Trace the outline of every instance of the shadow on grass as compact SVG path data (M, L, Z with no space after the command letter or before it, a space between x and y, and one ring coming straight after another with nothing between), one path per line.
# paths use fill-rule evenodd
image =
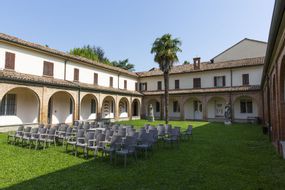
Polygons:
M261 130L259 126L242 124L239 125L225 126L219 123L209 123L193 129L194 138L190 140L181 142L178 149L160 145L147 160L142 156L136 163L131 156L128 160L128 167L124 168L122 162L116 166L110 165L108 158L104 161L91 159L87 160L82 159L82 163L59 170L55 168L53 172L21 182L5 189L190 189L223 189L227 188L236 189L264 189L281 188L285 186L285 163L277 155L265 136L261 134ZM42 163L42 167L49 167L49 163ZM21 179L9 179L13 182ZM63 149L60 153L64 153Z

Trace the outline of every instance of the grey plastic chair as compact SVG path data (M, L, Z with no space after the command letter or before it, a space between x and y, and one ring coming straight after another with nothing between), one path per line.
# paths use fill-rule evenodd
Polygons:
M93 150L94 152L94 159L96 159L96 157L99 151L103 150L104 146L104 144L102 143L105 139L105 135L101 133L100 133L95 137L97 138L93 140L89 142L88 141L88 146L86 147L87 151L87 155L88 154L88 150Z
M34 135L38 134L38 132L39 128L32 128L31 131L32 132L26 133L25 132L22 138L22 143L21 143L23 147L25 142L26 143L30 145L31 144L31 140L32 136L36 136Z
M103 154L104 156L109 155L110 157L110 162L112 162L113 154L114 156L115 151L121 147L122 141L122 137L118 135L113 135L109 144L104 144L103 150L102 148Z
M46 135L46 137L43 141L44 145L44 150L47 146L48 143L49 146L49 148L52 142L56 147L56 129L57 128L53 127L52 128L51 127ZM40 141L42 141L41 139Z
M175 142L178 148L179 142L179 132L178 128L175 128L171 130L169 136L165 138L164 137L164 142L167 143L169 143L172 147Z
M80 129L82 130L79 130L76 134L76 136L69 136L71 137L67 139L66 146L66 153L68 150L68 146L71 145L73 149L72 148L72 153L75 153L75 146L77 142L77 138L78 139L84 138L84 130Z
M141 151L145 152L145 156L147 159L147 154L148 150L151 150L154 143L153 134L151 133L146 133L144 135L143 133L140 137L140 140L138 144L136 146L136 150L137 148L140 152Z
M10 143L11 141L14 145L15 144L16 136L22 136L23 135L24 127L25 126L19 126L17 130L8 134L7 138L7 142Z
M39 128L38 132L37 134L33 134L30 139L30 148L31 148L33 144L34 146L34 142L36 143L35 148L36 150L40 144L40 142L43 142L46 137L47 128Z
M127 157L128 155L132 155L136 158L134 159L137 160L136 145L136 139L133 137L127 136L124 142L124 143L120 149L115 151L115 165L117 161L117 157L120 156L124 157L124 167L126 167L127 161Z
M80 129L77 134L79 135L76 137L75 150L75 156L79 155L78 154L78 147L83 148L84 153L85 153L87 144L86 137L84 136L85 132L84 129Z
M193 137L193 132L192 134L193 126L192 125L188 125L188 126L186 130L182 132L182 137L184 137L188 139L191 137Z
M15 135L15 145L17 140L19 144L19 141L23 142L22 141L22 139L24 135L30 133L32 128L30 127L25 127L22 133L19 133Z

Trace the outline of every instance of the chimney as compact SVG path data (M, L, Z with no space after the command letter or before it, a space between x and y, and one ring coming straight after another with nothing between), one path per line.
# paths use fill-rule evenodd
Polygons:
M200 62L201 58L199 57L195 57L194 59L193 57L194 66L194 70L199 70L200 68Z

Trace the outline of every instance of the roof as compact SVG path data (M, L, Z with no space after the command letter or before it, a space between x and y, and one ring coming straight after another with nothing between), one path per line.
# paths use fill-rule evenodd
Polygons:
M130 91L122 89L118 89L89 84L70 81L52 78L53 77L40 76L27 74L19 73L14 71L6 70L0 70L0 80L5 81L26 82L28 83L31 82L34 84L47 85L63 87L78 89L78 88L103 92L118 93L122 94L135 95L142 95L142 94L136 91Z
M34 43L23 40L16 37L1 33L0 34L0 40L6 41L11 43L15 43L19 45L28 47L34 49L42 51L55 55L63 57L66 59L69 59L85 63L86 64L90 64L88 65L100 67L109 70L114 71L117 73L121 73L132 76L137 76L136 73L132 72L113 66L105 64L90 60L86 58L79 56L71 55L71 54L60 51L44 46Z
M248 66L252 66L263 65L264 63L264 57L259 57L257 58L250 58L238 60L222 62L216 63L204 62L200 64L200 69L198 70L194 70L194 64L190 64L182 65L175 66L171 69L170 74L177 74L194 72L198 72L212 70L217 70L242 67ZM155 76L159 76L163 74L161 70L159 69L153 69L155 70L144 72L137 72L138 76L143 77Z
M231 87L213 88L209 88L191 89L171 90L169 90L169 94L182 94L199 93L212 93L229 92L234 92L239 91L237 92L244 91L253 91L260 90L260 85L253 85L249 86L243 86ZM160 90L162 91L151 91L141 92L145 95L160 95L164 94L164 90Z
M223 51L211 59L211 61L212 63L214 59L228 51L238 45L244 41L251 41L259 43L267 44L267 42L257 40L253 39L245 38L244 39L240 41L232 46Z

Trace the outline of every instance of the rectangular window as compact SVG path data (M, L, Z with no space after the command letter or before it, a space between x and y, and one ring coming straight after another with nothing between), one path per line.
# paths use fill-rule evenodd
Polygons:
M72 114L73 112L73 102L71 98L70 99L70 108L69 113Z
M44 61L43 63L44 65L43 71L43 75L48 76L53 76L54 74L54 64L51 62Z
M93 99L91 99L91 113L96 113L96 101Z
M16 94L8 94L4 96L1 102L0 113L0 115L16 115Z
M79 81L79 69L75 68L74 69L74 81Z
M157 90L162 90L162 83L163 82L159 81L157 83Z
M214 79L214 87L224 87L226 85L225 76L215 76Z
M140 91L147 91L147 83L140 83Z
M180 80L175 80L175 89L179 89L180 88L179 81Z
M156 112L160 112L160 103L158 102L156 102L156 108L155 106Z
M127 89L127 80L124 80L124 89Z
M98 73L94 73L94 85L98 85Z
M242 84L245 85L249 85L249 74L242 74Z
M201 88L201 78L193 78L193 88Z
M253 113L253 109L252 102L251 100L241 100L240 103L240 113Z
M8 69L14 70L15 68L15 54L10 52L6 52L5 59L5 68Z
M109 86L112 87L113 87L113 77L110 77L109 82Z
M138 83L136 81L135 86L135 91L138 91Z
M180 112L180 107L178 101L174 101L173 104L173 112Z

